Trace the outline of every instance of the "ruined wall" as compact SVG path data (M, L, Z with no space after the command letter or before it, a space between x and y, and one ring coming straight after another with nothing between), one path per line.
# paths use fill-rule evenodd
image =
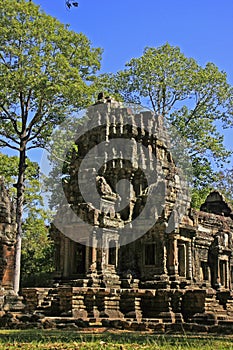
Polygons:
M24 310L23 297L14 292L13 288L14 276L15 249L16 237L16 232L15 209L8 192L4 184L4 179L0 176L0 327L5 327L9 326L9 328L17 327L19 320L14 318L14 313L19 314Z
M16 232L15 213L14 208L4 184L3 178L0 178L0 283L1 287L6 288L4 289L9 289L13 288L14 263L15 236Z

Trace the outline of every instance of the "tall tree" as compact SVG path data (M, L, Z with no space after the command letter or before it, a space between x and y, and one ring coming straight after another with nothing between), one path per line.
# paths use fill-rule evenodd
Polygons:
M53 128L64 119L66 114L71 112L75 108L79 108L87 105L93 92L93 82L95 74L100 67L101 52L100 48L92 48L90 43L86 36L74 32L54 18L45 14L34 3L23 0L6 0L0 3L0 24L1 28L0 37L0 133L1 137L0 146L7 147L18 152L19 156L18 174L16 187L17 191L16 215L17 225L17 234L14 290L19 292L22 227L22 221L25 185L26 155L28 150L39 147L43 147Z
M120 96L125 102L134 102L147 105L154 110L156 114L161 114L166 118L167 122L172 124L186 141L193 167L194 177L194 187L198 190L212 183L216 178L213 164L221 167L227 160L230 154L224 146L224 138L217 126L228 127L233 126L233 89L227 81L226 74L218 69L213 63L207 63L205 67L200 66L193 58L187 58L178 47L171 47L168 43L158 48L146 48L142 56L138 58L134 58L127 64L125 69L114 74L104 74L99 81L99 89L105 90L111 94Z

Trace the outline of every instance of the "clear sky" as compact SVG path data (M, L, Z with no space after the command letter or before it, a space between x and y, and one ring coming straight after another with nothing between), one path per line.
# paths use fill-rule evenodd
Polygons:
M185 55L194 58L202 65L209 61L214 63L222 70L227 72L229 80L233 85L233 0L116 0L78 0L79 6L68 11L65 7L65 0L33 0L38 4L49 14L70 25L73 30L86 34L94 46L102 47L104 51L102 65L102 70L106 72L113 72L123 68L124 64L132 58L141 56L143 49L147 46L157 47L167 42L172 45L179 46Z
M93 46L103 48L102 72L115 72L123 68L125 63L133 57L138 57L142 55L143 49L147 46L157 47L167 42L172 45L179 46L184 54L197 60L199 64L204 65L208 62L213 62L222 70L227 73L228 80L233 86L233 0L112 0L78 0L79 8L65 9L65 0L33 0L43 8L45 12L57 18L62 22L70 25L71 29L85 34L90 40ZM224 132L227 147L233 148L233 129Z

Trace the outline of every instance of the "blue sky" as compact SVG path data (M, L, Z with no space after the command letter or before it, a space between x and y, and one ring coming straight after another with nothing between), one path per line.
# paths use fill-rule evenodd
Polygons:
M184 54L197 60L199 64L204 65L208 62L213 62L222 70L227 73L229 83L233 84L233 0L121 0L78 0L80 7L69 10L65 9L65 0L33 0L43 8L45 12L57 18L64 23L70 24L71 29L85 34L90 40L93 46L103 48L102 72L115 72L123 68L125 63L133 57L138 57L142 55L143 49L147 46L157 47L167 42L172 45L179 46ZM229 148L233 148L232 129L225 132L225 143Z
M48 13L64 23L69 23L72 29L78 32L83 32L91 41L93 46L103 47L104 51L102 66L102 70L106 72L113 72L123 68L124 64L133 57L139 57L146 46L160 46L166 42L179 46L185 55L195 58L202 65L209 61L213 62L221 69L228 73L229 80L233 85L233 0L227 0L134 0L78 0L79 8L73 8L69 11L65 9L64 0L33 0L38 4Z

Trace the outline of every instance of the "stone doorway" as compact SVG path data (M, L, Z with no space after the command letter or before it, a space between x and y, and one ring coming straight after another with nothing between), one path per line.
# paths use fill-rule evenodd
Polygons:
M109 243L109 248L108 263L109 265L113 265L116 266L117 262L117 253L116 242L115 240L111 240Z
M227 261L223 260L220 260L219 263L220 279L221 286L223 286L225 288L229 287L228 286L227 269Z
M75 252L74 256L73 273L76 274L85 274L86 272L86 268L85 264L86 260L86 246L79 243L75 243Z
M186 257L186 244L182 243L183 244L178 244L178 272L180 277L186 277L187 264L186 263L187 258Z

